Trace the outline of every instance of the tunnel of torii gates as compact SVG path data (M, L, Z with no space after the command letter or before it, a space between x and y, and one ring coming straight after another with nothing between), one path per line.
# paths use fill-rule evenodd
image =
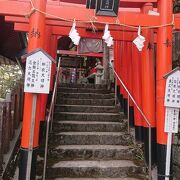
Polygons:
M77 29L81 37L92 38L102 38L104 28L106 24L110 24L109 28L114 41L114 69L121 78L141 108L151 124L152 132L152 164L157 164L159 177L158 179L164 179L167 141L167 135L164 131L165 108L164 106L165 82L164 75L171 71L172 67L172 31L180 29L180 14L172 15L173 0L121 0L120 5L119 12L117 17L95 16L93 9L86 9L84 0L53 0L0 0L0 14L4 16L6 21L13 22L15 30L20 31L29 32L28 52L31 52L37 48L43 48L54 58L56 58L57 50L57 36L67 36L72 26L74 18L77 23ZM33 94L29 93L25 93L24 111L23 122L19 179L25 179L26 173L29 145L30 129L30 125L32 109L32 100ZM36 165L36 156L39 143L39 137L40 121L45 120L45 112L47 99L47 95L41 94L37 96L36 117L33 147L33 159L32 170L34 170ZM137 140L144 141L146 148L148 141L148 126L145 122L137 109L135 107L135 122L136 136ZM141 34L146 38L145 45L141 53L139 52L132 42L137 36L137 29L140 25L143 28ZM161 15L157 16L147 15L148 11L153 9L158 11ZM53 87L53 76L55 73L55 65L52 65L51 91ZM96 32L86 31L87 28L92 28L92 23L98 30L102 30ZM154 59L154 51L153 45L157 43L156 66ZM127 94L121 86L119 92L126 100ZM116 85L120 85L119 80ZM132 101L130 106L133 106Z

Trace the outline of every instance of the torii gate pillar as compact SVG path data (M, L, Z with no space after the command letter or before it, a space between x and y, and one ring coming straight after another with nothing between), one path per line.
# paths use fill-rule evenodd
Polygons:
M141 53L141 69L142 95L142 109L144 113L149 121L151 125L151 150L152 154L151 159L151 163L154 164L156 163L156 129L155 108L155 86L154 59L154 53L153 49L154 39L154 33L152 29L142 29L142 34L146 39L143 49ZM144 135L145 155L145 159L148 164L149 160L149 150L148 152L149 144L149 140L148 142L149 134L149 128L146 122L144 121ZM151 3L145 3L143 7L142 8L142 12L146 14L147 14L149 10L153 10L153 4Z
M132 48L132 59L133 57L132 64L132 69L133 77L132 75L133 87L133 96L135 99L135 100L139 106L140 107L142 107L142 103L141 90L142 92L141 83L141 63L140 54L137 48L133 45ZM143 118L141 114L137 108L138 107L134 106L134 111L135 129L135 137L137 141L142 142L143 142L144 137L143 136ZM134 36L134 40L137 35L136 33Z
M31 118L33 102L33 94L29 93L25 93L24 110L23 120L22 133L21 149L20 154L20 159L19 176L19 180L23 180L28 179L27 174L27 168L31 168L30 176L31 176L30 180L35 180L36 172L36 167L37 151L39 144L39 136L40 116L40 107L41 109L40 95L37 95L36 111L35 118L34 138L33 143L33 148L30 150L29 147L30 132L31 122ZM30 52L36 49L37 48L43 48L44 46L45 32L45 15L37 11L32 14L31 13L29 24L29 35L28 52ZM46 0L32 0L34 6L40 10L45 12L46 8ZM31 167L28 167L28 152L32 151L32 160Z
M158 152L157 156L158 174L158 180L164 180L165 178L165 173L166 155L167 137L167 133L164 132L165 116L164 98L165 94L165 79L162 77L166 74L172 69L172 26L165 26L167 27L162 27L158 28L157 37L157 55L156 68L157 68L156 75L156 109L157 131L157 148ZM167 24L172 22L172 0L159 0L158 3L158 10L160 14L161 24Z

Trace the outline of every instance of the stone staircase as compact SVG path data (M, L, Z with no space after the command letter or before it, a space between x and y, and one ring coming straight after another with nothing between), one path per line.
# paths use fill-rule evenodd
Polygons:
M106 87L102 85L94 85L86 84L88 85L76 84L61 84L58 90L57 104L55 108L53 131L49 140L48 159L46 177L47 180L120 180L118 179L128 180L146 179L144 175L144 168L140 166L137 162L135 164L135 157L134 150L131 145L133 140L131 136L127 134L127 123L123 113L119 111L119 108L114 105L114 93L106 89Z

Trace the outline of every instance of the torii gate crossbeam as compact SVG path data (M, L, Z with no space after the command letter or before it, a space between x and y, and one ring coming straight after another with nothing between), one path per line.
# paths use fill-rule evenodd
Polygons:
M76 19L76 21L89 22L91 21L100 22L111 24L116 24L117 21L127 24L137 26L141 25L142 26L157 26L161 23L159 23L160 18L157 16L150 16L145 14L130 12L119 11L120 15L116 18L108 17L96 17L96 19L92 19L95 17L94 14L94 10L90 9L86 9L83 5L83 7L73 6L64 6L62 2L60 6L51 5L47 4L47 11L46 9L47 16L45 16L49 19L64 19L71 20ZM13 1L11 2L11 6L9 6L9 1L0 1L0 8L1 6L0 14L19 16L24 17L31 13L31 6L29 1L24 2L20 1ZM73 12L73 17L72 19L72 15L68 12ZM50 16L47 14L50 14L54 16Z

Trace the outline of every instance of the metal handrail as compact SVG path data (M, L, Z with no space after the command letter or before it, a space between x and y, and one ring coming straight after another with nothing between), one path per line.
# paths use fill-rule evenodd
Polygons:
M136 107L144 119L147 124L149 128L149 166L148 164L149 168L148 168L149 170L149 180L153 179L152 178L152 171L151 156L152 158L151 149L151 133L152 135L151 130L151 124L141 109L131 94L121 79L115 70L111 62L109 62L110 66L112 69L116 77L120 82L123 87L127 93L128 95L128 110L129 108L129 97L130 97ZM128 116L128 130L129 128L129 114Z
M60 70L60 58L59 60L57 69L55 82L53 92L52 98L50 106L50 108L47 120L46 133L45 151L44 160L43 175L43 180L45 180L46 173L47 157L48 141L49 133L50 123L50 119L51 121L54 113L55 95L56 97L56 95L58 83L59 74ZM52 128L52 124L51 122L51 126Z

